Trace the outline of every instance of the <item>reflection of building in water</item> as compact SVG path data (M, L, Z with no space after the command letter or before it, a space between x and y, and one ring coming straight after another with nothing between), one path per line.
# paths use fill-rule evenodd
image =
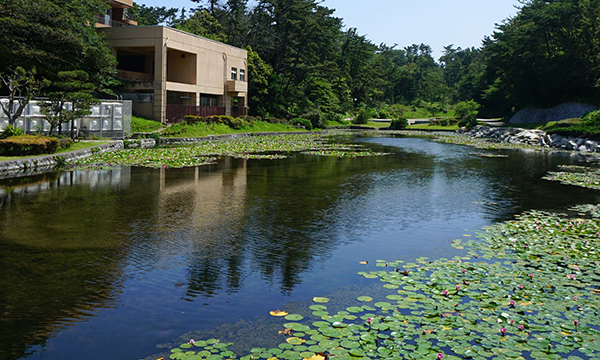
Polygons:
M188 274L187 297L209 296L224 288L230 292L234 292L241 286L245 239L242 233L246 215L247 160L225 158L222 171L212 171L201 168L195 168L192 179L190 171L161 170L160 192L157 209L159 218L164 222L165 226L160 227L160 236L165 244L174 242L186 248Z
M128 167L99 171L74 171L44 174L35 176L1 180L0 183L0 196L15 195L19 196L47 191L52 188L64 186L83 185L88 184L90 189L93 190L105 187L120 189L128 187L131 181L131 169Z

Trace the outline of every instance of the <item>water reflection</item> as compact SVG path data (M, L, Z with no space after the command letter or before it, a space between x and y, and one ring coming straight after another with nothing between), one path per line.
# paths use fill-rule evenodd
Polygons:
M31 358L64 359L138 358L155 352L154 346L188 331L254 317L290 301L303 300L361 280L355 276L360 260L453 256L448 243L468 230L510 218L516 213L530 209L561 209L575 203L599 200L595 192L540 180L545 171L575 160L563 155L511 153L509 159L490 159L471 156L472 149L440 144L416 138L382 138L360 140L376 150L393 153L387 157L340 159L297 154L286 160L266 161L225 159L216 165L204 168L155 170L128 167L98 172L71 172L32 177L21 183L6 179L0 183L0 358L21 358L31 351Z

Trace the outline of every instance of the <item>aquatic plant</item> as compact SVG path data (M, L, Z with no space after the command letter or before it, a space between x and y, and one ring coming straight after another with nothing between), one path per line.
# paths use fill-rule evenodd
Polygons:
M600 350L600 235L600 205L587 205L569 209L579 217L571 218L566 215L532 211L523 214L515 220L488 227L478 234L478 240L456 240L451 244L458 249L467 249L466 255L453 258L432 260L422 257L412 262L377 260L375 265L380 271L362 271L357 274L369 279L379 279L390 292L380 299L364 295L357 298L355 303L347 303L344 311L330 311L328 298L315 297L309 317L298 314L286 315L282 333L286 338L277 348L252 348L240 359L310 359L314 360L335 359L447 359L562 359L578 360L599 358ZM170 357L174 359L200 359L217 360L238 358L228 348L231 344L212 339L184 344L172 350Z
M588 167L572 165L567 166L559 166L560 169L566 171L554 172L549 172L543 179L562 183L563 184L571 185L593 189L600 189L600 169Z

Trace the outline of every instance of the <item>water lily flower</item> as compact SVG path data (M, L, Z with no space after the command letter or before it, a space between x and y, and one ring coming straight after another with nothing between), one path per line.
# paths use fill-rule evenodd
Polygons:
M573 299L574 301L578 301L578 297L576 296L574 296Z
M444 358L444 354L440 353L437 354L437 359L440 360L442 360Z
M456 290L459 291L461 290L460 284L459 286L457 283L456 288Z
M513 325L514 324L514 320L513 319L509 319L508 321L510 325Z
M470 281L464 281L464 284L468 286L469 284L470 286Z
M507 333L507 329L503 327L499 329L501 330L500 331L502 335L505 335Z
M371 323L372 325L373 319L372 318L367 318L366 322L370 325Z
M447 290L443 290L441 293L441 295L446 296L448 296L449 292Z
M521 331L525 330L524 329L524 325L518 325L518 329Z
M524 286L520 284L516 286L518 287L518 288L522 290L524 287Z
M194 339L190 339L189 342L189 344L193 345L195 342L195 340Z
M579 326L580 324L581 323L577 320L574 320L573 322L575 326Z
M514 307L516 304L517 303L513 300L510 300L509 303L510 307Z
M533 273L529 273L528 276L532 278L534 277L534 274Z
M463 268L462 271L462 273L466 273L467 271L468 270Z
M573 274L568 274L567 277L568 278L572 280L575 280L575 275Z

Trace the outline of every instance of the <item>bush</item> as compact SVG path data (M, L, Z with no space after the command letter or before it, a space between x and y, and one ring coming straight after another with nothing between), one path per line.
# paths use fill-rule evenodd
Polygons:
M299 118L294 118L289 121L289 124L293 126L302 126L306 129L308 130L312 130L313 128L311 121L307 119L298 117Z
M73 140L69 138L58 138L60 149L69 149L73 144Z
M206 121L204 120L205 118L201 116L190 115L186 115L183 120L188 124L193 124L201 122L202 122Z
M325 128L325 126L322 119L323 118L322 113L318 110L313 110L311 111L306 113L301 116L301 118L307 119L311 122L312 126L312 128Z
M379 113L379 119L387 119L391 118L391 117L390 113L386 110L380 110Z
M464 118L470 115L477 115L480 105L476 102L474 100L470 100L465 102L465 101L457 103L454 107L454 112L459 120Z
M229 126L230 128L235 129L240 129L250 123L246 122L243 118L233 118L230 123Z
M0 155L9 156L37 155L47 153L53 153L57 151L60 146L59 140L55 138L29 135L21 135L19 136L15 136L0 140Z
M405 129L408 125L408 119L405 117L399 117L401 118L393 119L391 122L390 126L390 130L398 130Z
M344 115L333 112L331 112L324 115L325 120L329 122L343 123L343 116Z
M25 133L21 129L15 126L11 125L7 125L7 126L1 134L0 132L0 139L5 139L9 137L18 136L22 135Z
M471 114L464 117L460 120L458 122L458 126L461 127L471 128L476 126L477 124L477 119L475 114Z
M600 123L600 110L595 111L589 112L582 117L582 122L587 125L599 125Z
M352 123L355 124L367 124L369 119L370 119L369 114L368 114L366 109L362 108L360 108L355 116L352 120Z

